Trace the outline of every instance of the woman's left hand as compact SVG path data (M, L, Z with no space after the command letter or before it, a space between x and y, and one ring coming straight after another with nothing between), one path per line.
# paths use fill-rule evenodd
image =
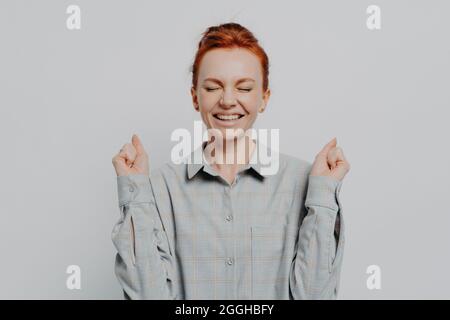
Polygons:
M342 148L336 147L337 143L337 139L333 138L330 142L326 144L324 148L316 155L310 174L312 176L327 176L341 181L350 169L350 165L344 156Z

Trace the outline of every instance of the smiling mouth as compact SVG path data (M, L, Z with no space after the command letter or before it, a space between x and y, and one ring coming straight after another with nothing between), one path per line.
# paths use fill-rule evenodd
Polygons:
M232 121L240 119L245 116L240 114L228 115L215 114L212 116L217 119L223 121Z

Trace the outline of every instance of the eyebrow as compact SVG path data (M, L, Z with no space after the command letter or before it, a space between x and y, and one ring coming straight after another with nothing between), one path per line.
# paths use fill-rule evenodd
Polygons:
M219 84L223 84L222 83L219 79L213 78L207 78L202 82L211 81ZM251 78L242 78L237 81L237 84L244 82L250 81L255 82L255 80Z

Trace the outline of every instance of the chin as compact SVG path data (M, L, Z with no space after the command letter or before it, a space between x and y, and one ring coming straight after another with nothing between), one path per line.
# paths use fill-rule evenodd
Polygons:
M236 138L240 138L244 137L247 129L245 128L235 127L237 128L223 128L219 129L221 132L223 136L223 140L230 141L234 140ZM227 138L226 133L226 131L227 129L235 131L234 134L232 131L231 133ZM235 132L238 130L242 130L242 132Z

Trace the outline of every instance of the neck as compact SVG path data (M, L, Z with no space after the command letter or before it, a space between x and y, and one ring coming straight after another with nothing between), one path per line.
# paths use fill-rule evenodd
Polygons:
M228 181L233 181L235 176L240 168L248 164L256 146L256 142L247 135L226 140L221 140L213 141L210 137L205 148L208 148L212 152L206 152L205 157L211 165L218 173L227 178Z

